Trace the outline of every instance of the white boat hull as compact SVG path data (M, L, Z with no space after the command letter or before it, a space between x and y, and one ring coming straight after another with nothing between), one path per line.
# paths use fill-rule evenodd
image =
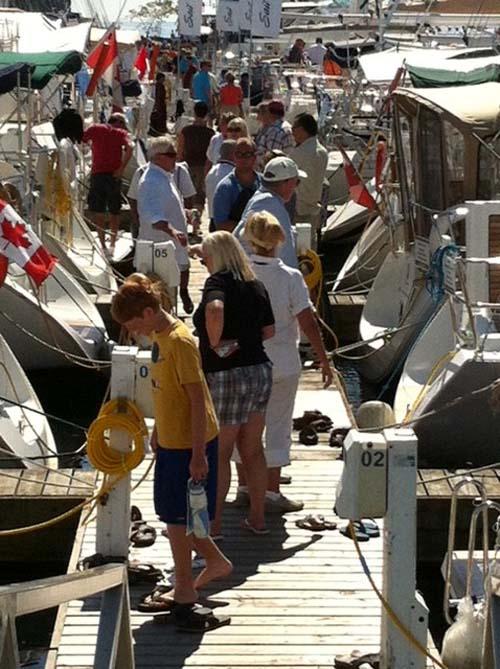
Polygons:
M417 283L417 271L412 253L396 252L387 256L379 272L369 293L360 321L360 340L367 342L362 351L363 358L358 364L359 372L370 382L378 383L387 378L406 356L416 338L437 308L422 282ZM382 332L393 327L396 331L389 337L369 342Z
M388 228L379 216L365 230L347 258L338 275L333 286L332 292L346 291L351 288L361 291L371 285L388 253L390 246L390 238Z
M0 315L1 330L12 350L24 369L45 369L72 366L79 363L88 366L95 360L108 357L106 329L99 313L87 294L58 263L52 273L42 286L46 298L39 303L30 288L24 273L9 274L4 285L0 289Z
M37 468L28 458L54 455L54 457L41 460L42 464L51 467L57 467L57 453L55 441L47 418L39 412L43 412L41 404L24 371L4 339L0 334L0 448L20 457L11 457L2 451L0 455L2 468L18 467Z

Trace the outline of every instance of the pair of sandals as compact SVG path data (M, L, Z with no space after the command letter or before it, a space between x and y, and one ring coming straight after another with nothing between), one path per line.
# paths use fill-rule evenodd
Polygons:
M323 515L313 515L311 514L295 521L295 525L299 528L309 530L315 532L327 530L334 530L337 528L337 524L335 522L326 520Z
M374 519L363 519L356 521L352 521L352 525L354 529L355 536L358 542L367 542L372 538L376 538L380 536L380 530ZM339 530L341 534L352 540L352 537L349 524Z
M325 433L332 429L333 424L330 418L316 409L311 411L305 411L301 417L293 419L293 429L299 431L299 435L298 436L300 443L309 446L317 444L319 439L318 436L319 433Z

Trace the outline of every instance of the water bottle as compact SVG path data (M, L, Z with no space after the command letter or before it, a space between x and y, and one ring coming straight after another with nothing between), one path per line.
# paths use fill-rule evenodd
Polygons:
M195 537L200 538L205 538L209 535L210 523L208 513L206 492L203 484L189 479L188 484L188 505L189 509L188 528L188 533L193 532Z

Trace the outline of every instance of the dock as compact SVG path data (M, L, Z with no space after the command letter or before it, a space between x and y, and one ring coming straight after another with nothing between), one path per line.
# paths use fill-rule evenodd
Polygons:
M336 655L349 655L355 648L364 654L380 651L380 604L364 573L352 541L337 530L316 532L298 528L294 522L308 514L320 514L342 527L347 524L334 515L335 492L343 467L339 449L329 448L327 434L321 434L318 445L307 447L299 444L295 431L291 465L286 471L292 478L292 484L282 487L282 492L293 499L304 500L304 511L283 515L269 514L267 520L271 535L258 537L246 533L239 527L246 511L226 505L223 550L235 565L232 576L202 591L203 603L231 617L231 624L204 635L179 634L172 627L155 623L152 616L135 610L140 597L152 589L154 584L132 585L131 590L131 621L136 669L197 667L205 669L246 669L261 667L332 669ZM59 608L46 669L92 669L100 611L100 596L74 601ZM330 416L335 427L349 427L349 415L341 394L335 387L323 391L319 371L307 368L302 375L293 415L300 416L307 409L318 409ZM161 535L162 526L154 513L152 487L153 475L151 471L144 482L132 494L132 503L140 508L145 521L157 530L156 544L148 548L130 548L130 559L153 564L169 573L172 563L168 540ZM79 560L95 553L95 520L78 528L68 571L76 569ZM382 537L362 544L363 554L377 584L381 586L382 562ZM193 263L191 283L194 301L206 275L199 263ZM132 488L141 480L150 464L150 455L132 474ZM236 496L234 475L228 501Z

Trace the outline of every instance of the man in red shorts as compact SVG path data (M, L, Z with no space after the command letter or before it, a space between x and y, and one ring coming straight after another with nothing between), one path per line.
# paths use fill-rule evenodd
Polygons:
M88 206L94 220L102 247L106 250L105 232L106 228L105 215L109 211L110 231L110 254L114 251L119 225L119 216L121 208L121 180L124 169L130 159L133 150L126 127L126 121L124 115L120 113L114 113L109 118L107 124L93 124L83 133L83 143L90 143L92 154L92 165L90 185L88 196Z

